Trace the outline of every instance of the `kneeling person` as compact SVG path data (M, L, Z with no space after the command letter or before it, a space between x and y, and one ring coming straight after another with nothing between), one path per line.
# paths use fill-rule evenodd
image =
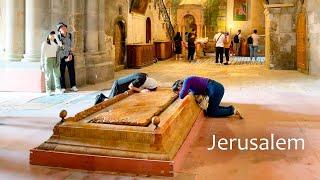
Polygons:
M111 90L109 97L107 97L102 94L97 95L95 104L97 104L101 102L106 98L112 98L117 95L125 92L129 90L132 90L136 92L144 92L155 91L157 88L157 82L155 79L151 78L145 73L135 73L119 79L114 82L112 87Z
M207 95L209 98L209 103L207 108L205 111L206 116L213 117L225 117L233 115L237 115L241 119L243 118L242 117L240 113L232 105L227 107L220 106L221 101L224 94L224 88L222 84L213 80L206 78L194 76L190 76L183 80L178 80L173 84L172 88L174 92L179 93L179 98L182 99L186 96L187 96L189 92L191 92L195 95Z

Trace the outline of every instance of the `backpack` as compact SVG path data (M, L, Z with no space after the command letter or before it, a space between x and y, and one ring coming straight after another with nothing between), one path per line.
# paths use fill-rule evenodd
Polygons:
M253 40L252 36L249 36L247 40L248 45L249 44L253 44Z
M240 41L239 40L239 36L238 35L240 34L238 34L234 36L234 43L239 43Z

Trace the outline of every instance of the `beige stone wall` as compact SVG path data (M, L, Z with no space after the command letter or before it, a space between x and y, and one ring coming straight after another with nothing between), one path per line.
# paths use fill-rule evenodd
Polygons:
M151 18L152 26L152 40L155 41L163 41L168 39L167 35L166 26L164 23L163 17L160 13L160 17L159 14L159 8L160 7L156 6L156 10L153 5L153 0L152 2L149 9L147 11L146 15Z
M1 58L3 55L5 46L4 41L5 43L5 35L4 37L5 31L5 0L0 0L0 61L3 59Z
M238 29L241 29L243 34L251 34L254 28L258 30L258 34L264 34L265 25L265 21L264 10L263 1L259 0L248 0L248 21L235 21L233 20L233 16L234 0L228 0L227 3L227 18L226 31L230 31L231 28L232 34L236 34Z
M313 75L320 75L320 24L320 8L319 10L320 4L320 0L307 0L306 3L307 13L307 17L308 29L309 49L307 50L310 67L310 74Z
M154 1L152 0L149 4L147 9L145 15L138 14L134 13L129 13L128 16L128 31L127 42L128 44L137 43L145 43L146 41L146 21L148 17L151 19L151 26L152 42L154 41L167 40L166 29L162 16L161 14L159 19L159 7L154 8Z
M268 7L266 11L266 32L267 36L266 41L266 59L267 63L266 64L270 69L285 70L297 70L296 59L296 9L297 11L296 4L294 4L290 0L286 1L281 1L281 3L285 3L285 7L277 6L274 3L272 7Z

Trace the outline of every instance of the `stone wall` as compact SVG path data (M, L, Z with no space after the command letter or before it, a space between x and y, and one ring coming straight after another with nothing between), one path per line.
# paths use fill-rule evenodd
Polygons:
M78 87L85 84L92 84L114 78L114 67L112 59L112 37L107 35L109 24L113 19L109 20L106 14L110 7L109 0L33 0L26 0L25 3L26 12L22 11L12 4L17 3L24 5L18 0L13 3L6 7L5 2L12 2L10 1L0 0L0 50L0 55L3 54L3 47L12 47L9 52L16 56L19 52L14 48L21 43L26 45L23 50L24 56L14 61L22 61L18 63L10 63L8 56L9 50L0 60L7 65L0 67L6 69L2 72L8 72L5 76L12 77L10 73L17 69L23 69L20 67L31 67L25 72L31 73L24 76L29 76L34 75L33 81L41 80L41 83L30 83L29 87L19 87L20 90L28 91L32 88L32 91L39 91L43 90L44 78L39 68L40 56L40 47L41 43L46 37L49 31L56 30L56 26L58 22L63 22L68 25L68 30L73 34L73 47L75 56L76 78ZM11 46L5 29L14 29L9 33L9 37L13 39L21 36L13 36L16 34L30 34L30 36L25 36L25 39L13 40L15 46ZM14 16L4 16L7 12L13 13L17 13L22 16L22 20L17 18L12 18L10 26L6 26L5 21L9 17L16 17ZM21 80L19 78L11 80L13 85L19 85ZM20 26L24 19L27 21ZM127 10L123 12L127 15ZM10 66L10 70L5 68ZM128 9L127 5L123 8ZM38 85L42 83L42 87ZM127 2L127 0L122 1Z
M266 64L270 69L289 70L296 70L296 5L296 1L290 0L283 1L279 0L280 1L269 2L272 3L281 3L282 5L286 5L285 7L281 6L276 6L268 7L265 12L266 14L266 60Z
M165 25L161 13L159 16L159 8L157 5L155 9L154 2L154 0L152 0L149 4L147 9L145 15L138 14L134 13L129 13L128 16L128 36L127 42L128 44L137 43L146 43L146 21L148 17L151 19L151 36L152 42L150 43L153 43L153 41L161 41L168 40L168 38L166 32L166 27Z
M307 14L308 34L309 44L307 52L309 61L309 65L310 74L313 75L320 75L320 24L320 8L319 10L320 4L320 0L307 0L306 2Z
M106 7L106 32L107 36L112 37L114 34L115 24L119 21L124 21L124 24L127 25L127 21L129 10L129 4L128 0L105 0L106 4L105 9Z
M246 21L235 21L233 20L233 16L234 0L228 0L227 3L227 19L226 30L228 31L232 30L231 34L236 34L238 29L241 29L243 34L246 35L252 34L253 29L257 29L259 35L265 34L264 29L265 31L265 25L264 6L264 1L262 0L249 0L248 3L248 20Z
M159 6L154 6L154 0L150 3L148 10L147 8L146 16L150 17L151 18L152 28L152 40L155 41L163 41L168 40L167 34L166 25L161 14L159 14ZM170 14L170 9L166 9L169 11L168 13Z

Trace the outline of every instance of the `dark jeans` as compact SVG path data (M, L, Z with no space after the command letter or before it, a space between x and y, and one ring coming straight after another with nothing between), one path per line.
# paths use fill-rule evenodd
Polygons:
M220 56L220 64L221 63L223 63L223 52L224 48L222 47L216 47L216 63L218 63L219 61L218 60Z
M74 57L73 56L73 60L67 62L66 63L65 58L61 59L60 68L61 75L60 80L61 84L61 88L65 89L66 88L65 81L65 71L66 67L68 68L70 83L70 85L71 87L76 86L75 73L74 61Z
M195 47L189 47L188 50L188 60L193 60L194 58L195 51Z
M209 104L206 113L207 116L212 117L225 117L230 116L234 114L234 107L232 106L225 107L221 106L220 105L222 98L224 94L224 88L222 84L213 80L209 80L208 83L207 87L206 92L209 97Z
M230 48L225 48L225 53L226 61L229 62L229 58L230 52L229 54Z
M111 89L111 91L108 98L112 98L117 95L123 93L128 90L129 90L129 87L128 86L130 85L131 81L130 82L131 79L127 77L123 77L125 78L121 78L117 80L113 83L113 85Z

